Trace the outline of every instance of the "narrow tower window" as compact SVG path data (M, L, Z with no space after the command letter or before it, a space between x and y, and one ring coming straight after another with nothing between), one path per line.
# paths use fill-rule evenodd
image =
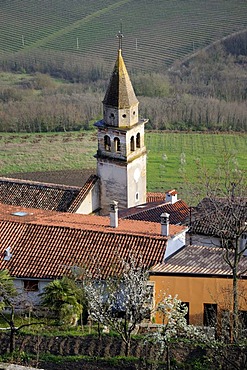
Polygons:
M140 142L140 133L137 133L136 138L136 147L139 148L141 147Z
M134 151L135 149L135 140L133 135L130 140L130 147L131 151Z
M107 151L111 151L111 144L110 137L107 135L105 135L104 138L104 142L105 150Z
M114 146L115 152L120 152L121 148L120 143L120 139L116 137L114 139Z

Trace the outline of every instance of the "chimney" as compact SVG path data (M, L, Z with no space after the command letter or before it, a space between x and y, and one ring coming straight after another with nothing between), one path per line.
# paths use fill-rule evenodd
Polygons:
M110 226L116 228L118 227L118 202L114 201L113 200L110 204Z
M11 247L7 247L5 251L4 252L4 260L9 261L11 259L12 255L10 252L11 251Z
M169 219L170 215L167 213L162 213L161 216L161 235L164 236L169 236Z
M171 190L167 192L166 193L166 202L171 202L169 203L173 204L177 202L177 192L174 188L173 190Z

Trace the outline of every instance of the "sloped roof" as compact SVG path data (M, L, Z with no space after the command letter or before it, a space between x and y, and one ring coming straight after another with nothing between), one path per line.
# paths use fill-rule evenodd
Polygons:
M82 187L62 185L49 183L18 179L0 177L0 202L3 203L16 206L20 206L30 208L38 208L46 210L53 210L63 212L76 212L81 203L98 179L96 175L91 175Z
M166 193L156 192L148 192L146 197L147 203L151 202L164 201L166 200Z
M163 260L166 248L167 238L160 235L160 229L157 224L125 220L119 220L119 228L110 228L109 218L97 216L89 216L34 209L28 209L0 204L0 232L1 236L0 253L0 269L8 269L11 275L16 277L41 278L55 278L70 273L72 266L86 267L95 275L99 268L103 277L121 272L120 258L128 258L130 251L142 257L143 264L149 267ZM12 258L8 261L4 260L3 255L7 247L11 247ZM177 234L184 228L180 226L174 226L170 232ZM16 211L27 212L24 217L13 215Z
M74 187L54 184L42 183L31 181L15 179L5 178L1 177L0 180L0 202L12 205L19 206L36 208L40 208L48 210L53 210L65 212L70 205L74 200L80 191L80 187Z
M93 187L95 185L99 178L95 175L91 175L83 186L75 199L69 207L67 211L68 212L73 213L77 211L81 204L84 200L89 192Z
M232 200L228 198L218 198L212 199L208 198L204 198L192 211L192 215L190 232L196 234L201 234L213 236L221 237L222 235L230 237L234 237L236 230L240 228L247 220L247 198L236 198Z
M224 249L219 247L205 246L189 245L181 249L175 254L171 256L163 263L159 263L151 268L151 274L160 275L177 275L181 274L192 275L200 275L231 276L232 274L231 270L228 264L225 262L223 257ZM247 278L247 257L243 256L240 262L239 267L239 271L241 276Z
M177 224L182 223L189 214L189 208L187 204L181 200L176 201L178 202L172 203L163 201L148 203L138 206L123 210L119 212L119 216L124 219L139 220L154 222L160 223L161 219L161 213L170 213L170 224Z
M112 75L111 76L110 80L103 102L106 105L121 109L128 108L138 103L136 96L125 65L121 52L121 49L119 49L117 58Z

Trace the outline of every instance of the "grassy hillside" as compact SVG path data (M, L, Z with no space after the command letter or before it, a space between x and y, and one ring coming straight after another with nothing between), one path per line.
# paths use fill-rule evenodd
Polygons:
M1 5L0 42L0 58L14 58L19 55L33 54L34 50L42 50L44 54L50 54L54 51L72 55L74 59L81 56L89 58L90 60L101 59L109 64L110 69L115 58L117 45L116 35L122 21L124 34L123 48L129 68L141 70L161 70L176 60L184 57L220 38L247 27L247 2L243 0L226 1L222 0L126 0L115 1L111 0L100 1L96 0L78 0L74 1L64 0L14 0L10 1L2 0Z
M146 144L148 152L147 175L148 191L162 191L172 188L178 189L180 194L185 195L184 176L193 182L196 178L196 168L199 161L202 166L207 166L209 172L214 169L223 160L226 153L231 156L235 166L247 172L246 155L246 146L247 138L245 134L225 134L177 133L171 132L155 133L146 133ZM92 156L96 153L97 145L97 136L95 131L88 132L33 134L1 134L0 139L0 175L22 172L65 170L79 170L89 168L96 169L96 159Z

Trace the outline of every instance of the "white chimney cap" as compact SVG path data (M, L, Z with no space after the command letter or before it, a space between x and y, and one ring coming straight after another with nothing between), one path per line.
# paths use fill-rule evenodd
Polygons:
M118 202L116 201L112 201L110 204L110 211L116 211L118 208Z
M114 201L113 200L110 204L110 226L116 228L118 227L118 202Z
M11 251L11 247L9 245L9 248L8 246L4 252L4 260L9 261L11 259L12 255L10 252Z

